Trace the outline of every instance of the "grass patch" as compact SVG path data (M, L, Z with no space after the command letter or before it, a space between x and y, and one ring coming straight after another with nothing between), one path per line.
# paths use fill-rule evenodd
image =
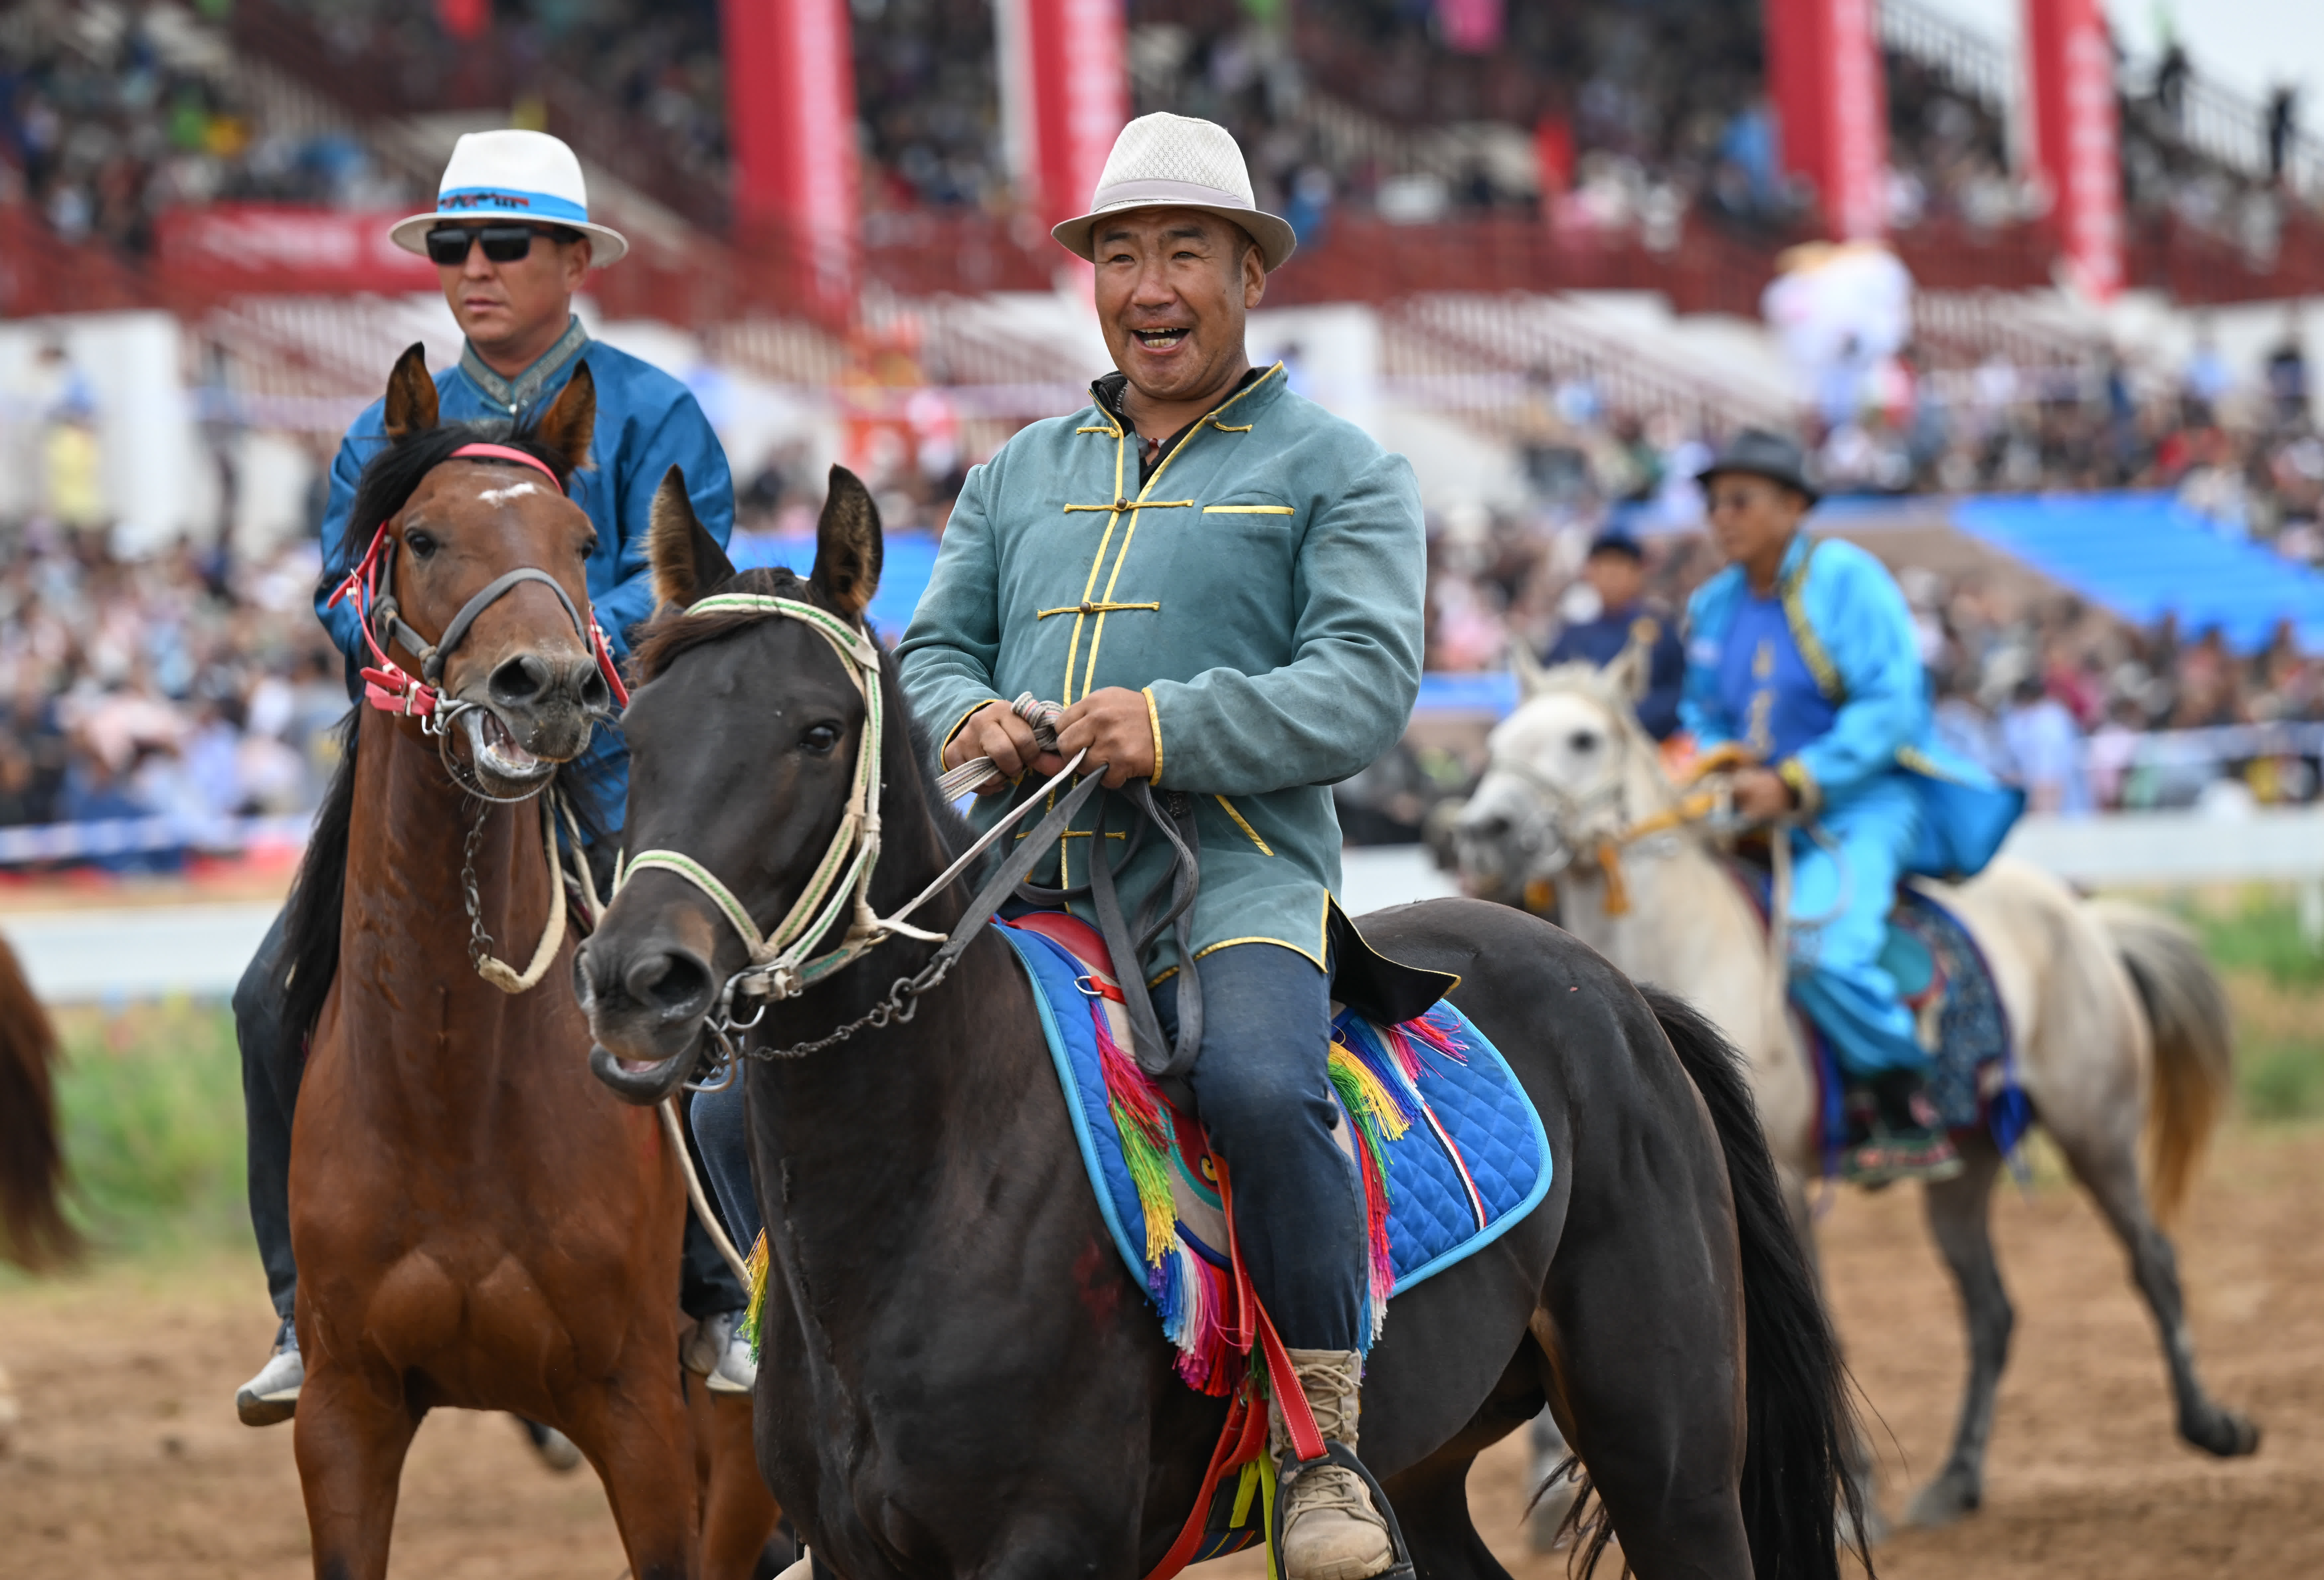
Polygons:
M2241 1112L2254 1121L2279 1123L2324 1118L2324 953L2301 936L2295 904L2281 890L2260 890L2181 912L2227 983L2237 1031L2236 1080Z
M108 1014L71 1010L57 1017L66 1056L57 1081L66 1155L71 1176L71 1208L98 1254L141 1254L183 1245L247 1242L243 1099L232 1015L223 1006L178 1001Z

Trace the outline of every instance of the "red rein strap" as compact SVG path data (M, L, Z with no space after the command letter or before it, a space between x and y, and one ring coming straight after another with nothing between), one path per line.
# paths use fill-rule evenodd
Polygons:
M1273 1396L1282 1410L1295 1455L1303 1462L1324 1457L1326 1447L1286 1350L1254 1289L1236 1239L1231 1186L1225 1163L1213 1153L1221 1202L1228 1224L1229 1251L1241 1325L1225 1334L1231 1344L1246 1354L1255 1342L1262 1352ZM1264 1452L1268 1413L1248 1382L1237 1392L1203 1479L1195 1504L1175 1543L1144 1580L1170 1580L1189 1564L1207 1530L1209 1514L1223 1474ZM1185 1144L1185 1130L1180 1130L1182 1149Z
M379 644L374 631L372 607L376 601L379 561L388 541L388 523L381 523L363 558L328 599L326 607L335 607L351 593L355 597L364 639L377 663L362 669L367 703L379 710L425 718L437 712L441 703L440 692L406 673ZM475 459L512 463L531 468L549 479L562 496L567 490L552 468L538 457L512 446L486 443L460 446L447 459ZM618 707L626 709L631 698L612 655L608 640L595 620L593 608L588 617L588 636L597 666Z

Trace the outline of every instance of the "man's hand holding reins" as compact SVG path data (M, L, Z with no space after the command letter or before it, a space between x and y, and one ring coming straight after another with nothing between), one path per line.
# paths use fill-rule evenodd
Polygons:
M1795 811L1797 804L1792 787L1775 770L1762 767L1747 767L1735 771L1732 781L1733 809L1738 819L1754 823L1773 822Z
M1107 789L1118 789L1133 778L1148 778L1155 773L1155 726L1144 694L1119 686L1093 692L1067 708L1058 721L1058 767L1078 751L1087 748L1089 764L1106 766L1102 783Z
M1150 777L1155 768L1153 721L1143 693L1115 687L1096 691L1064 711L1057 722L1058 750L1042 752L1033 729L1005 703L992 702L973 713L943 750L941 766L947 770L981 756L991 758L997 772L976 788L977 795L991 795L1007 788L1029 770L1044 778L1059 772L1076 752L1088 749L1090 763L1107 765L1103 783L1108 789L1119 788L1133 777Z

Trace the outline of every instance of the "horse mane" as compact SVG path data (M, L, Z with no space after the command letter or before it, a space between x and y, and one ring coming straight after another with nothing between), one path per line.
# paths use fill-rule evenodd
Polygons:
M286 1010L282 1055L290 1067L279 1074L292 1079L337 970L362 707L352 707L337 726L340 758L322 801L285 910L282 942L275 961L274 985ZM536 457L568 486L575 464L558 449L508 422L445 423L392 440L365 464L337 546L341 558L351 560L363 554L379 526L401 511L425 475L471 443L499 443ZM593 840L602 831L604 813L595 776L562 764L541 794L562 790L586 835Z
M33 1269L71 1260L80 1252L79 1236L61 1212L60 1195L65 1169L53 1094L52 1071L60 1051L52 1024L28 983L12 950L0 941L0 1259Z

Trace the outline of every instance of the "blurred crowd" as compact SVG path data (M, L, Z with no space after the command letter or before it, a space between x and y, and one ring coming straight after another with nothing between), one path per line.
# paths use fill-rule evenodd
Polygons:
M1650 248L1675 248L1691 214L1767 239L1812 225L1812 193L1780 170L1766 80L1760 7L1742 0L1518 7L1466 0L1314 0L1294 11L1278 0L1131 0L1129 45L1135 108L1199 115L1227 124L1249 152L1259 200L1312 238L1340 205L1416 223L1498 210L1545 216L1564 234L1635 235ZM0 188L37 206L60 231L144 251L161 209L231 198L392 207L410 183L345 133L294 133L263 124L221 32L235 0L28 0L0 14ZM420 7L384 0L272 0L309 14L334 59L393 60L408 96L453 91L488 53L519 116L533 113L545 68L585 87L676 165L716 188L726 173L725 87L718 0L515 0ZM1011 207L991 6L984 0L851 0L866 210ZM2038 216L2042 198L2011 171L2004 114L1918 58L1888 55L1891 228L1956 222L1981 233ZM2238 243L2255 260L2273 257L2291 198L2280 179L2227 168L2196 150L2184 133L2199 82L2182 51L2122 75L2125 195L2134 214L2167 212ZM2297 100L2287 92L2260 111L2278 176L2299 133Z
M111 865L144 868L176 867L189 850L235 843L231 819L304 813L315 805L336 759L329 727L347 708L340 660L312 613L311 595L320 560L312 544L295 543L260 561L235 563L189 548L132 561L115 556L104 529L64 528L42 518L0 527L0 827L126 818L164 818L180 833L157 849L115 857Z
M34 0L0 11L0 206L27 204L69 241L99 238L133 257L153 250L156 221L167 209L239 199L345 207L392 207L408 195L358 139L340 132L298 133L263 126L238 89L231 55L216 33L179 6L68 5L53 0Z

